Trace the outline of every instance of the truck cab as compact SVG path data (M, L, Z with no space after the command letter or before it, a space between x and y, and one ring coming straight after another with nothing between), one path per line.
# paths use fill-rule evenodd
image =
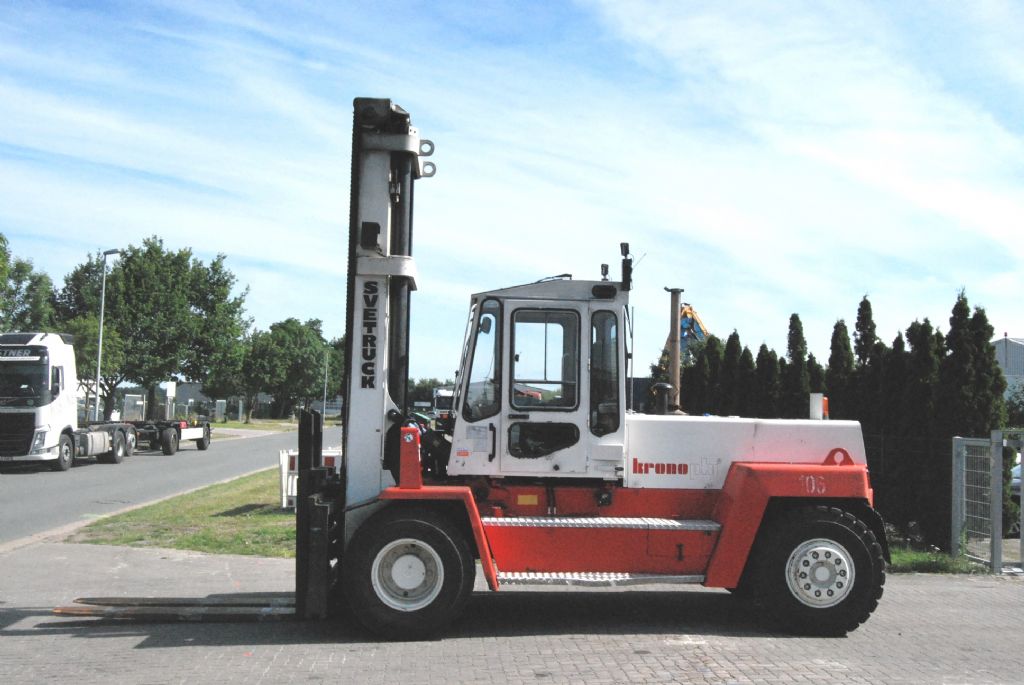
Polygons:
M76 376L74 353L69 336L50 333L0 333L0 460L7 462L18 461L46 461L58 459L58 444L61 433L77 431L77 402L73 389Z

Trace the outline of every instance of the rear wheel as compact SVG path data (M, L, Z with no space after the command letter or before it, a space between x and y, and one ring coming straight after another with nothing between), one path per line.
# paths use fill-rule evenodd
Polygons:
M751 582L756 600L772 619L788 630L801 634L827 636L842 635L863 623L876 607L882 594L885 578L884 561L881 546L867 525L850 513L834 507L817 506L797 509L786 513L770 524L752 554Z
M419 639L437 636L461 613L472 592L475 575L473 558L467 539L454 523L441 514L424 509L406 510L387 510L362 526L350 544L344 567L346 595L357 619L372 632L391 639Z
M117 464L121 463L126 455L126 451L127 447L124 435L119 431L114 431L111 451L97 458L105 463L112 463Z
M125 456L132 456L137 448L137 437L135 431L132 429L128 429L126 436L126 452Z
M161 447L164 455L173 455L177 451L178 445L178 435L175 429L171 428L163 429L161 436Z
M62 434L59 440L58 447L58 456L52 467L55 471L67 471L73 465L74 459L74 449L73 442L70 436L66 434Z
M198 450L203 451L207 450L210 444L211 437L210 430L210 426L205 426L203 436L201 439L195 440L195 443Z

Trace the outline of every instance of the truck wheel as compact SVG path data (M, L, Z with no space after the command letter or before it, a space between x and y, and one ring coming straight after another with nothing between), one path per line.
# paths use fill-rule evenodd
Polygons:
M135 432L133 429L129 429L126 434L126 449L125 456L132 456L137 448L137 437Z
M841 636L864 622L876 607L883 591L885 569L882 548L866 524L851 514L834 507L817 506L797 509L785 514L771 526L752 552L754 593L759 603L772 619L792 632L806 635L825 636Z
M374 633L390 639L421 639L437 636L460 614L472 592L475 576L473 557L466 538L451 521L435 512L422 509L389 509L362 525L353 539L346 554L344 570L346 595L357 620Z
M74 459L74 446L71 437L63 433L60 437L58 445L58 456L52 467L56 471L67 471L73 465Z
M123 433L115 430L113 437L112 447L111 451L106 454L102 460L105 463L117 464L122 463L126 453L126 442Z
M204 433L202 438L194 441L198 450L203 451L207 450L210 444L211 438L210 426L204 426Z
M177 451L178 443L178 436L176 430L172 428L167 428L162 431L161 438L161 446L163 454L168 455L173 455Z

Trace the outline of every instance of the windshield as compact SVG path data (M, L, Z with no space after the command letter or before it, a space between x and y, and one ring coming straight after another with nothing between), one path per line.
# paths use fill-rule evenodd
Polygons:
M476 302L472 302L469 313L469 318L467 322L459 368L457 373L462 373L467 361L471 339L472 328L477 306ZM462 392L462 378L458 377L455 389L452 407L457 406Z
M435 397L435 409L451 409L453 402L453 397L450 395L443 396L439 395Z
M51 401L48 379L46 359L37 356L35 360L6 358L0 358L0 404L7 406L34 406L46 404Z

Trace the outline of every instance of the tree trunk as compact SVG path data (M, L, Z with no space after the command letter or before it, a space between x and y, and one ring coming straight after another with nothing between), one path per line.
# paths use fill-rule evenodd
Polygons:
M151 420L157 420L165 418L157 415L157 398L158 384L152 384L147 391L146 414L146 419Z

